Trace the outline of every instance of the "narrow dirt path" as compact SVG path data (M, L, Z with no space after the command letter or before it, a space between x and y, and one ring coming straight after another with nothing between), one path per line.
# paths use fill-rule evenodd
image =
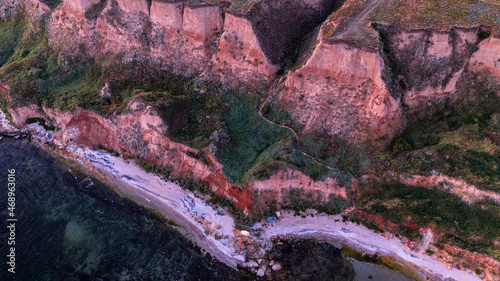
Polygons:
M433 233L431 229L426 229L423 234L422 240L421 240L419 249L419 253L425 253L425 250L427 250L429 246L429 245L433 240Z
M297 142L297 147L301 154L311 159L317 164L322 166L330 170L344 173L350 175L353 188L352 196L351 201L352 206L344 211L348 213L355 209L356 209L356 205L355 198L357 191L357 186L355 183L356 179L354 177L349 171L338 169L322 163L317 160L312 156L308 154L301 149L300 142L298 135L292 128L288 126L275 123L263 116L262 111L264 107L268 101L275 86L279 79L280 78L274 78L270 84L267 90L265 99L259 107L258 113L261 118L270 124L286 129L292 132Z
M346 28L342 31L333 35L333 38L341 39L344 35L348 33L352 30L359 29L363 23L364 23L367 16L376 8L381 4L387 1L388 0L368 0L370 3L366 5L366 7L355 16L351 18Z
M262 111L265 105L268 101L272 90L276 84L278 80L279 79L275 78L274 79L270 84L266 93L266 97L265 99L259 107L259 109L258 113L261 118L267 122L273 125L290 130L294 135L297 142L297 147L300 152L305 156L309 158L315 162L316 163L322 166L327 168L327 169L341 172L351 174L347 171L344 171L327 165L320 162L313 157L302 150L300 144L300 140L297 134L292 128L285 125L278 124L274 122L270 121L270 120L263 116Z

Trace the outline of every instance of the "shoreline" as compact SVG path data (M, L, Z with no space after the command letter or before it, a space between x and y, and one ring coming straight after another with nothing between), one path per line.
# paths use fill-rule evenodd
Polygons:
M281 219L265 226L258 224L252 228L261 228L262 235L258 238L235 229L234 219L221 208L215 209L189 191L173 182L163 180L157 175L144 171L132 161L113 156L108 152L72 145L62 148L50 148L52 135L36 124L29 124L28 128L32 133L33 139L46 150L51 151L70 161L78 163L83 170L97 177L119 194L144 207L159 213L166 220L175 222L177 230L205 251L227 265L236 269L240 266L247 267L260 277L264 276L267 264L260 264L264 255L272 246L271 240L276 237L293 237L317 239L336 246L344 244L360 252L388 257L421 277L436 277L441 280L448 278L456 280L482 280L470 270L465 271L454 268L448 269L445 264L427 255L407 250L402 242L397 238L384 236L349 221L343 223L341 215L319 215L315 213L314 217L294 217L293 212L283 211ZM6 117L1 112L2 128L10 130L15 127L6 128L3 121ZM254 252L250 251L251 247L257 248ZM250 261L246 261L249 255Z
M220 224L224 235L233 235L234 221L228 214L218 215L216 210L195 196L189 191L184 190L178 185L172 182L164 182L159 176L145 172L139 167L127 160L112 156L108 153L100 151L93 151L87 148L77 148L72 152L84 158L97 168L121 194L139 204L157 211L167 219L172 220L186 229L187 236L203 249L221 261L234 268L239 264L245 266L245 257L224 241L218 240L209 235L205 235L202 225L193 220L185 208L186 204L180 206L176 200L183 202L187 200L193 200L190 210L214 224ZM424 274L442 279L451 278L457 280L482 280L470 270L465 271L454 268L448 269L446 265L425 254L407 250L404 244L398 239L393 237L388 238L365 227L348 221L342 223L342 214L330 215L323 214L305 218L295 217L291 211L283 211L281 219L266 226L260 226L263 230L260 238L251 237L255 240L259 240L265 245L270 246L270 240L278 236L283 237L289 236L307 239L308 238L324 241L335 246L344 244L364 253L390 257L405 267L414 268ZM155 192L162 186L168 186L170 199ZM145 180L132 185L128 172L136 173L138 179ZM118 166L122 176L115 175L116 170L110 169L110 164ZM150 188L145 188L142 184L147 184ZM178 195L187 196L179 199Z
M220 231L222 235L232 235L232 229L235 221L228 215L222 215L220 210L215 210L189 191L183 190L177 183L164 181L158 175L146 172L131 161L113 156L106 152L91 150L87 148L72 147L67 151L80 157L98 169L98 172L106 178L107 182L118 194L127 198L138 204L157 212L166 219L173 221L183 229L182 233L210 254L231 267L236 269L238 262L245 262L245 257L238 254L220 240L215 240L213 236L205 235L202 225L193 219L193 215L197 216L221 225ZM160 192L168 192L168 198L160 194ZM79 161L85 165L84 161Z

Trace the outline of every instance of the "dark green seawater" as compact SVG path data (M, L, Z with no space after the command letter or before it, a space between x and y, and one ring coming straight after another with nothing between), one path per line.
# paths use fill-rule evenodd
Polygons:
M16 265L14 275L8 272L7 258L8 238L10 233L3 223L1 231L1 264L0 280L130 280L246 280L245 276L219 262L206 257L200 250L167 224L149 214L130 201L119 198L96 181L66 167L35 145L22 141L5 139L0 142L0 163L1 209L0 214L3 222L7 220L7 185L8 169L15 169L16 187L15 229Z
M0 217L2 221L0 232L1 254L0 281L17 280L23 281L122 280L255 280L243 272L234 270L202 253L200 249L163 221L150 214L129 200L121 198L96 180L88 177L83 173L71 169L36 145L23 140L4 139L0 141ZM325 243L315 243L307 240L299 243L286 243L273 249L268 254L283 265L283 270L275 272L273 280L407 280L403 275L387 269L343 258L337 248ZM10 230L7 226L9 217L8 202L8 169L15 169L15 238L15 274L8 272Z

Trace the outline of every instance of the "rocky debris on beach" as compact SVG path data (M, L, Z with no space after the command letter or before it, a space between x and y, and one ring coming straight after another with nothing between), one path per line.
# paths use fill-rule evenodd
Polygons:
M27 124L27 129L35 139L42 142L43 143L51 143L53 140L53 131L49 130L50 131L45 130L40 124L37 123Z
M246 261L240 266L243 268L259 277L277 277L273 272L282 271L282 265L273 259L267 254L275 242L256 238L249 231L232 228L233 235L226 235L221 232L221 227L219 224L213 225L213 223L195 214L189 213L187 214L192 217L194 221L201 225L205 235L214 237L217 240L219 240L227 246L234 250L235 254L244 254ZM280 280L284 280L284 274L281 278L277 278Z
M30 140L34 139L42 143L50 143L53 139L53 131L48 131L42 126L36 122L25 126L21 128L17 128L11 125L7 117L4 113L0 111L0 139L5 137L18 139L25 138Z
M344 260L340 253L340 250L331 245L294 235L282 235L270 237L271 244L265 253L261 258L248 261L245 265L249 271L266 280L284 280L289 279L292 275L295 279L308 280L312 278L320 280L335 280L338 276L344 280L351 280L353 270L352 265Z
M31 134L29 131L23 130L21 131L0 131L0 140L4 138L5 137L18 139L21 138L26 138L30 139L31 138Z

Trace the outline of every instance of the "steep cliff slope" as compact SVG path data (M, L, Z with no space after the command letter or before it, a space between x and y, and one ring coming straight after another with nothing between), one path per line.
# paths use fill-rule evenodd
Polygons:
M497 33L496 29L478 25L492 23L492 16L498 7L492 4L470 5L463 2L448 8L454 11L467 8L471 13L470 18L431 16L441 19L427 25L438 30L405 30L398 27L411 28L421 26L409 24L410 11L394 16L406 2L397 5L388 1L290 1L225 3L214 1L209 3L150 1L79 1L67 0L53 9L49 26L49 45L73 57L103 54L123 54L124 60L147 62L182 75L196 75L235 86L244 84L263 89L279 69L297 61L282 79L283 85L272 101L288 112L296 123L305 131L319 130L337 139L355 144L368 144L382 147L403 130L405 120L422 108L454 100L456 96L456 85L464 72L479 73L478 65L485 65L493 75L497 75L494 59L475 54L481 40ZM423 13L434 8L433 4L421 4L411 7ZM464 28L451 28L457 24ZM488 15L479 18L480 12Z
M495 2L455 1L386 1L382 0L348 1L148 1L114 0L16 1L4 0L0 6L0 78L6 86L1 96L2 109L9 108L15 123L20 127L29 117L40 117L60 128L53 136L60 145L72 143L96 147L100 145L124 155L168 170L174 178L182 176L210 184L208 189L241 209L264 215L281 206L299 211L311 207L336 214L355 202L363 223L383 217L387 222L378 229L399 233L418 240L420 229L435 228L436 245L449 244L498 258L498 235L476 229L477 224L462 221L465 229L453 225L453 212L474 212L480 221L496 223L494 198L498 195L500 66L499 7ZM454 183L461 176L464 184L490 194L469 207L463 201L469 196L441 181L412 190L404 177L419 178L431 177L440 172ZM409 195L415 205L427 206L423 194L450 211L431 218L406 204L399 204ZM398 197L393 205L369 200L375 193L381 198ZM402 181L405 194L393 191ZM377 179L370 187L365 173ZM454 206L444 204L449 197Z
M322 1L311 2L303 1L287 2L273 1L268 4L261 2L236 4L229 6L227 2L215 1L209 3L182 1L177 2L153 1L102 0L84 1L66 0L54 10L50 27L51 45L55 48L62 48L69 52L75 52L85 47L85 54L110 53L124 53L127 58L141 58L161 65L184 75L201 74L227 82L236 80L247 81L268 81L285 61L292 56L301 39L320 23L333 9L338 8L340 2Z
M296 170L291 170L285 173L279 173L268 180L256 182L245 188L238 187L229 182L222 172L223 166L206 150L198 150L179 143L175 143L165 136L169 129L155 110L142 101L135 101L130 103L123 113L109 118L104 118L92 112L79 109L72 113L60 111L56 109L40 108L34 105L16 108L11 110L12 119L15 125L22 126L28 118L42 118L50 121L52 126L56 126L58 130L53 135L54 143L63 146L73 144L96 148L101 147L117 152L125 158L139 159L153 165L168 170L170 179L180 179L190 182L207 183L209 191L226 200L244 212L253 211L258 213L275 211L265 207L266 203L279 198L290 200L285 196L274 194L267 198L260 198L261 204L254 204L254 194L271 192L286 192L291 189L302 189L302 195L296 197L305 196L305 191L314 193L314 202L318 207L322 207L325 201L332 206L324 207L328 212L338 212L347 207L348 188L334 179L315 180ZM334 202L345 202L339 206Z
M361 144L367 141L377 141L379 145L385 145L405 128L406 119L414 117L416 113L430 113L426 108L452 101L464 93L457 89L457 81L470 79L470 75L478 75L484 68L498 80L498 67L494 59L497 49L490 44L500 40L489 35L499 33L495 27L479 27L479 20L469 22L452 19L440 25L438 30L405 30L397 26L407 27L399 16L411 22L407 17L415 11L398 10L388 16L387 6L394 8L390 1L347 1L341 10L331 15L323 24L315 39L309 43L308 50L303 52L299 60L284 77L282 86L274 96L274 103L285 109L306 130L321 130L334 137ZM480 42L486 38L492 48L490 58L482 55L486 42ZM431 9L433 4L419 4L419 10ZM476 6L471 6L471 16L480 16ZM452 28L455 23L468 28ZM489 11L498 10L496 6L490 5ZM458 13L462 6L452 9ZM489 85L493 90L496 85Z

